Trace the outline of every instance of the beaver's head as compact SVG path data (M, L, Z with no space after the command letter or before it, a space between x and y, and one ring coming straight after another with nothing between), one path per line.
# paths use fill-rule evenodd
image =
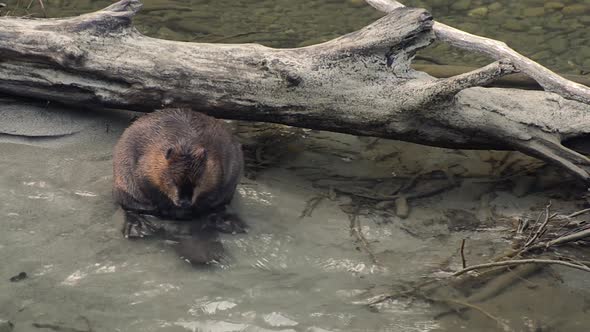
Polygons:
M159 157L160 161L155 164L159 164L150 172L152 180L162 193L164 193L173 203L176 207L185 209L194 206L200 195L214 189L217 185L220 171L208 152L205 148L199 145L181 144L177 144L166 148Z

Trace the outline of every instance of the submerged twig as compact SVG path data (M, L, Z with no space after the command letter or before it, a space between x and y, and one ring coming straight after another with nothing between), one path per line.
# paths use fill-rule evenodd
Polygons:
M530 238L525 244L523 248L529 247L529 246L537 240L546 229L548 222L556 215L550 216L550 212L551 202L549 202L545 209L545 218L544 222L540 225Z
M576 264L564 261L559 260L547 259L522 259L518 260L508 260L475 265L465 268L452 274L453 278L459 276L470 271L486 268L492 267L505 266L511 266L523 264L553 264L562 265L581 270L588 272L590 272L590 267L584 265Z
M45 19L47 16L47 14L45 6L43 0L38 0L43 12Z
M304 209L299 217L299 218L310 217L311 217L312 213L315 209L327 196L323 194L321 194L311 198L307 201Z
M463 301L459 300L451 299L431 299L434 301L444 302L463 306L477 311L494 321L505 331L514 331L507 324L497 317L493 315L481 307L477 305Z
M542 212L538 214L537 221L527 228L518 227L528 234L524 245L519 246L515 249L494 259L488 263L467 266L464 252L465 240L462 241L460 251L463 268L445 278L433 277L424 281L412 289L394 294L385 294L372 303L372 305L404 296L413 296L419 298L430 298L434 292L446 287L469 289L471 284L486 282L483 287L477 287L477 290L467 297L451 300L457 303L465 302L464 309L447 311L440 315L444 315L456 313L460 314L466 310L472 309L482 312L479 308L470 306L470 304L488 300L499 295L514 283L521 281L527 276L537 272L547 265L559 265L584 271L590 273L590 263L582 259L578 260L574 257L561 256L554 253L559 259L540 258L538 259L521 257L533 254L538 250L544 253L548 253L551 247L590 238L590 226L584 225L574 230L564 227L563 223L551 223L550 221L559 215L550 211L551 203L548 203ZM589 211L582 210L565 216L558 217L571 223L570 216L578 216ZM467 274L468 272L478 270L477 274Z
M489 270L499 274L487 282L475 292L469 295L470 296L466 299L471 302L480 302L488 300L499 295L509 287L531 275L539 271L543 266L539 264L522 264L524 265L519 265L513 268L499 267L495 267L484 272L489 274ZM484 276L480 274L478 279L481 281Z
M567 243L576 241L585 238L590 237L590 228L577 232L564 236L558 238L550 241L546 244L546 247L549 247L555 245Z
M376 257L362 231L360 223L358 216L359 216L359 207L357 207L354 213L349 215L350 223L350 227L351 235L354 235L357 241L361 243L362 247L368 254L372 262L376 265L382 265Z
M62 332L91 332L91 329L85 330L69 327L58 324L44 323L32 323L32 326L39 329L48 329L53 331Z
M460 250L461 257L462 263L462 268L465 269L466 267L466 261L464 253L464 249L466 240L464 239L462 239Z
M566 218L573 218L580 215L590 212L590 208L586 208L588 209L585 209L578 211L566 216Z

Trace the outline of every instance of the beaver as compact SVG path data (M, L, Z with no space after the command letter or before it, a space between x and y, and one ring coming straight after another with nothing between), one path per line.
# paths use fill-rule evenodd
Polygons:
M113 196L126 212L126 221L131 223L124 228L124 236L129 237L146 234L146 230L139 229L143 214L169 219L192 220L201 219L203 227L212 227L223 232L245 232L245 224L236 216L226 212L226 206L231 202L243 170L243 156L241 146L231 134L223 121L189 109L180 108L159 110L136 119L125 131L114 148L113 157Z

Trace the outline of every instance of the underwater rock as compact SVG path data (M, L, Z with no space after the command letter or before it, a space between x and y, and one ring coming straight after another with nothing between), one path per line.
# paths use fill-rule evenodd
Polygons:
M545 8L543 7L534 7L530 8L525 8L523 11L523 15L526 17L539 17L544 15L545 13Z
M548 2L544 4L545 9L552 10L557 10L561 9L566 6L563 3L559 2Z
M571 5L564 7L561 12L565 15L582 15L586 13L590 12L590 4L573 4L575 5Z
M26 272L20 272L19 274L14 276L9 279L12 282L17 282L26 279L28 277Z
M7 320L0 319L0 332L12 332L14 328L14 324L11 322Z
M467 10L471 5L471 0L461 0L454 2L450 7L451 9L459 11Z
M548 43L549 48L556 54L560 54L564 52L568 49L569 45L569 44L567 39L555 37L549 40Z
M395 200L395 212L397 216L403 219L407 218L409 215L410 211L407 199L403 196L401 196Z
M527 25L522 21L514 19L510 19L505 22L504 27L509 30L514 31L521 32L519 31L524 31L527 29Z
M503 4L499 2L496 2L489 5L488 8L491 11L497 11L503 8Z
M480 7L471 10L468 12L468 16L477 17L483 17L487 16L488 12L488 8L484 7Z

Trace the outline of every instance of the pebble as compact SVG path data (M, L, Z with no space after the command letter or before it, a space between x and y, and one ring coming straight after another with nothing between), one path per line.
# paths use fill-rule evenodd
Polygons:
M546 28L550 30L560 31L563 27L562 18L563 16L560 14L556 16L553 16L545 21L544 26Z
M541 4L541 5L546 1L544 0L519 0L523 2L523 3L530 4Z
M532 59L537 61L545 59L552 58L553 56L554 55L550 52L546 50L543 50L532 55L531 57Z
M395 206L395 205L394 201L382 201L375 204L375 208L376 208L380 210L387 210Z
M350 4L354 7L362 7L366 5L366 2L363 0L349 0Z
M527 27L525 23L520 20L513 19L509 19L504 23L504 27L509 30L514 31L523 31L527 30Z
M581 46L578 51L577 53L581 55L581 57L585 58L586 59L590 58L590 46Z
M19 274L14 276L9 279L12 282L17 282L23 280L27 278L27 273L25 272L20 272Z
M530 8L525 8L523 11L523 15L527 17L539 17L544 15L545 13L545 8L543 7L534 7Z
M534 35L538 35L545 34L545 30L544 29L542 26L533 26L535 27L531 27L531 29L529 31L530 34Z
M471 22L467 22L465 23L464 23L459 26L461 29L470 33L476 33L480 30L481 26Z
M484 7L480 7L471 10L468 12L468 16L477 17L483 17L487 16L488 12L488 8Z
M560 54L566 51L569 47L568 40L563 38L553 38L549 40L548 45L551 50L552 51L557 54Z
M590 4L573 4L575 5L570 5L565 7L561 10L564 15L582 15L590 12Z
M455 1L450 7L451 9L459 11L463 11L468 9L471 5L471 0L458 0L460 1Z
M174 40L174 39L178 38L178 33L164 26L158 30L157 34L159 38Z
M431 0L430 3L433 8L438 8L443 7L448 5L449 1L447 0Z
M491 11L497 11L503 8L503 7L502 3L498 2L496 2L489 5L488 8Z
M563 3L559 2L548 2L544 4L545 9L552 10L559 10L566 6Z
M407 218L408 217L410 212L408 203L407 199L403 196L401 196L395 200L395 214L399 217L403 219Z
M169 21L167 26L174 28L174 30L178 30L177 29L193 33L197 33L210 34L211 32L211 28L205 24L200 23L193 20L182 19L178 20Z

